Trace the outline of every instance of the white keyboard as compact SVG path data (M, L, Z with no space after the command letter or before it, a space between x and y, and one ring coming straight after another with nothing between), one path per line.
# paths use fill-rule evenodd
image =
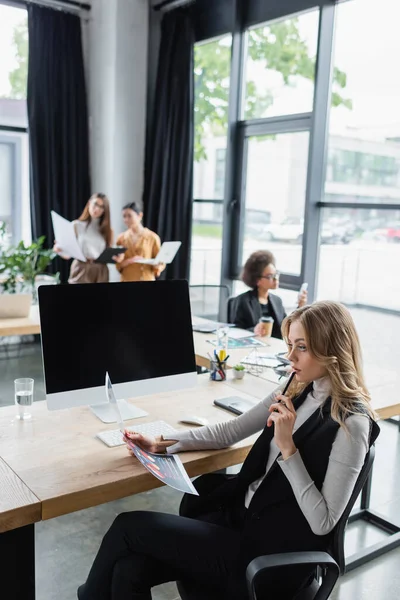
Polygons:
M127 430L132 431L153 437L171 433L175 429L171 426L162 420L131 426L126 428ZM124 443L121 432L118 430L112 430L100 432L96 435L99 439L109 447L113 447L123 445Z

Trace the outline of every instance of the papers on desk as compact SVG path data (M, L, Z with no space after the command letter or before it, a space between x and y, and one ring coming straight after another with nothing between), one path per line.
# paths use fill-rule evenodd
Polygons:
M56 243L61 249L63 254L67 255L82 262L86 262L86 258L83 253L78 243L73 223L62 217L54 211L51 211L51 215Z
M249 347L264 347L269 344L267 344L253 337L249 337L236 339L234 338L228 337L228 343L227 345L228 349L237 349ZM215 346L217 346L219 342L216 339L212 340L206 340Z
M274 354L265 354L252 352L240 361L242 364L246 364L251 365L264 367L275 368L283 364L278 360Z
M232 329L233 325L227 323L215 321L192 315L192 327L193 331L204 333L212 333L221 328L228 327Z

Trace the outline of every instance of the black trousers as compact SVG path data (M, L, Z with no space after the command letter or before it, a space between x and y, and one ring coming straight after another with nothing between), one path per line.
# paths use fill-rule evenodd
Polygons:
M170 581L185 580L211 591L205 597L232 600L244 600L246 596L244 567L239 568L239 533L227 525L216 524L212 518L205 517L206 521L168 514L153 512L136 511L119 515L105 535L86 582L79 590L78 595L79 600L151 600L151 587Z

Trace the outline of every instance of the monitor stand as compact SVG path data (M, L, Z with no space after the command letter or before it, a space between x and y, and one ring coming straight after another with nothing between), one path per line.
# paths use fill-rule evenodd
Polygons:
M95 415L104 423L117 423L115 412L112 406L108 402L103 404L95 405L91 405L90 408ZM123 421L142 417L148 415L147 412L129 403L124 400L118 400L117 402Z

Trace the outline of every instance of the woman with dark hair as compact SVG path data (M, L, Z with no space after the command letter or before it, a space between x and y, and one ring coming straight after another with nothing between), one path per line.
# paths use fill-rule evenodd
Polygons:
M83 262L76 259L72 261L68 283L72 284L79 283L99 283L108 282L109 278L109 273L107 265L94 262L104 250L107 247L112 246L113 234L110 223L110 210L109 201L106 195L102 193L94 193L88 201L80 217L73 223L78 243L87 261ZM54 251L64 259L69 260L69 256L63 254L62 250L55 240Z
M143 214L135 202L133 202L124 206L122 210L123 218L127 230L119 235L116 242L118 246L122 246L127 249L124 253L115 258L116 262L116 266L121 275L121 281L144 281L155 280L165 268L165 264L161 263L155 266L138 263L137 259L152 259L156 257L160 249L161 245L160 239L158 235L142 225L142 220Z
M276 269L274 255L268 251L261 250L252 253L245 263L242 274L242 280L251 290L240 295L235 300L234 316L233 321L236 326L245 329L254 329L254 333L261 336L265 334L265 325L259 321L263 317L273 317L272 337L282 339L281 326L286 314L281 298L275 294L270 294L270 290L276 290L279 286L279 273ZM299 295L298 306L303 307L307 301L307 292L305 291Z

